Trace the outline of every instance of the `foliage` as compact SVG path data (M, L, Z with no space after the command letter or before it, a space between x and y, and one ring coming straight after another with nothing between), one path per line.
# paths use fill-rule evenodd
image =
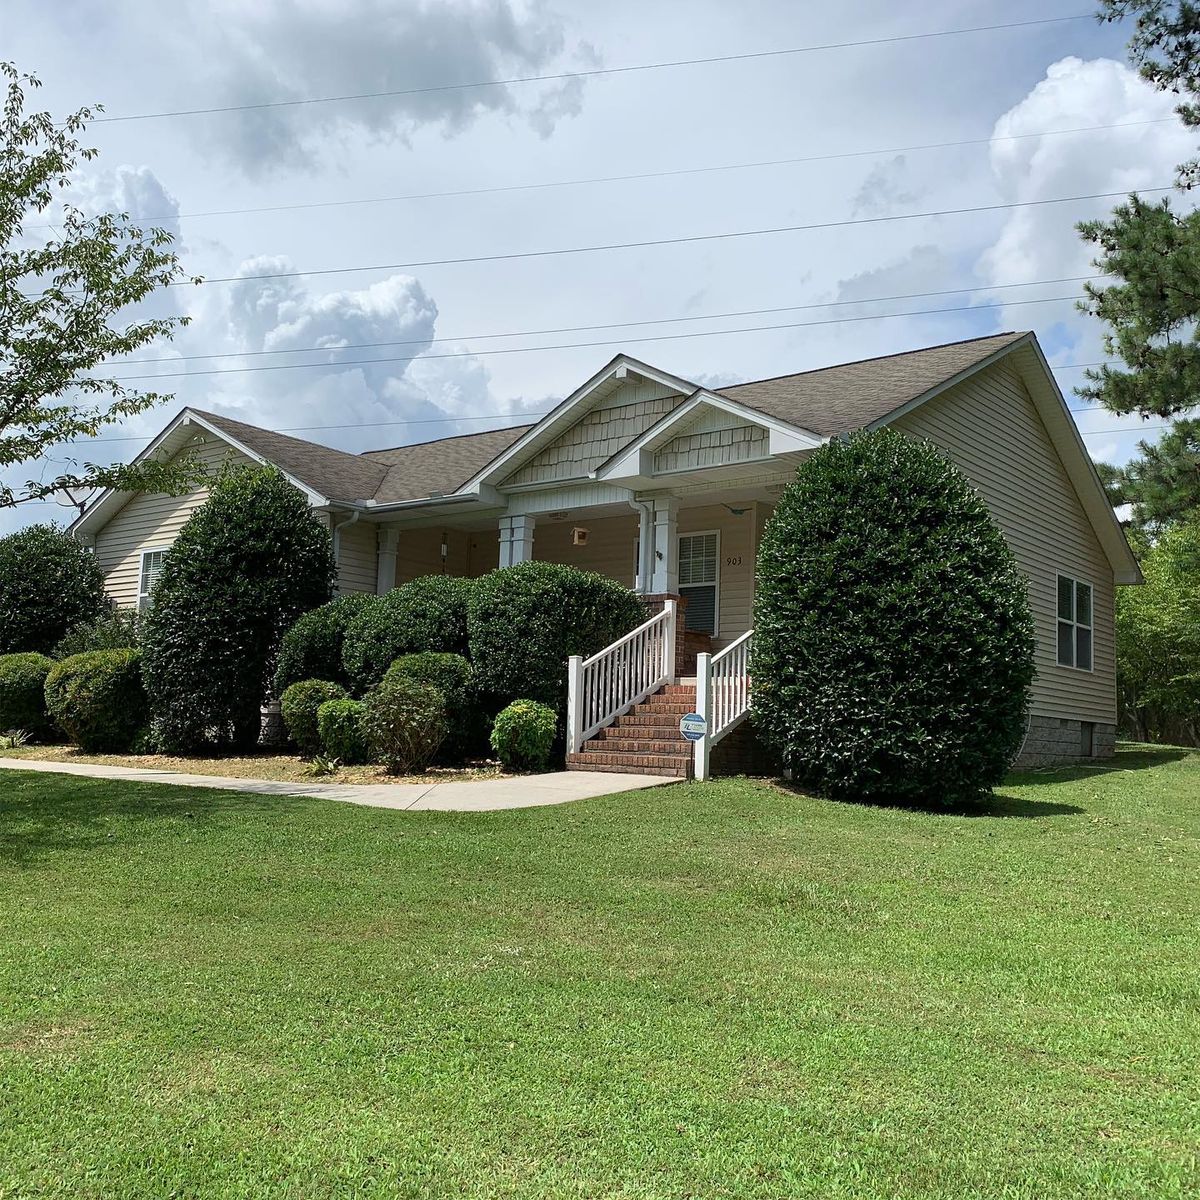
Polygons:
M23 748L30 742L30 736L26 730L14 730L0 735L0 750L10 750Z
M352 619L366 608L379 603L377 596L365 593L351 593L336 598L302 615L285 634L279 648L275 677L275 692L280 695L293 683L307 679L326 679L349 687L350 681L343 669L343 648L346 631Z
M280 701L281 715L289 737L303 755L313 755L321 749L322 743L318 722L318 710L325 702L346 699L349 695L340 684L316 679L309 679L289 685L284 691Z
M0 653L48 653L74 625L99 619L106 609L103 573L94 555L58 527L43 524L31 526L0 539Z
M1112 503L1117 504L1127 503L1133 505L1131 522L1134 530L1154 537L1174 522L1200 511L1200 419L1178 419L1157 443L1139 442L1139 455L1120 468L1097 463Z
M47 713L45 701L45 680L54 664L47 656L36 653L18 653L0 656L0 732L23 731L34 740L44 740L53 734L53 725Z
M1146 740L1171 740L1200 745L1200 512L1166 529L1142 557L1144 586L1118 589L1116 616L1118 677L1123 713L1136 736Z
M491 746L507 771L546 771L549 767L557 729L557 718L553 709L536 701L520 699L511 703L496 716L491 735Z
M329 533L311 517L306 500L275 468L237 467L221 473L207 501L188 520L165 555L150 610L143 621L144 672L157 736L163 747L172 752L252 747L259 737L261 708L273 677L274 657L282 635L301 614L329 600L336 571Z
M474 587L474 580L439 575L414 579L387 593L354 615L345 634L344 661L345 673L355 690L363 694L380 681L393 661L405 654L427 652L467 654L467 604Z
M999 782L1022 744L1033 665L1034 631L1023 577L984 503L960 472L928 445L886 430L828 444L813 454L784 494L766 530L759 559L751 674L754 680L753 718L762 733L806 784L832 798L947 803L969 799Z
M521 697L532 698L561 710L566 702L567 660L572 655L590 656L642 623L647 613L636 595L613 579L569 566L542 562L528 562L494 571L476 581L468 611L471 657L480 691L506 701Z
M69 192L96 151L78 140L95 109L82 108L59 121L47 112L25 112L25 90L40 87L39 81L0 61L6 94L0 122L0 274L4 286L0 311L0 477L19 465L45 459L56 446L94 437L106 427L158 405L171 397L130 387L110 371L113 363L130 353L169 336L189 319L181 315L134 317L128 310L160 290L185 279L167 232L161 228L141 229L125 213L89 216L70 203ZM187 458L168 464L153 458L134 465L69 464L67 471L44 482L35 478L17 487L0 483L0 509L61 494L73 502L87 489L111 487L121 491L182 492L200 476L195 462Z
M335 758L329 758L319 753L314 755L305 772L307 774L314 777L327 777L336 774L342 765L341 759Z
M320 741L325 756L347 765L356 765L368 762L368 753L362 726L364 708L361 702L350 699L335 699L324 702L318 710L318 726Z
M399 675L386 679L363 700L362 731L372 759L381 762L390 774L397 775L421 772L432 762L445 736L447 727L445 702L440 690L412 678Z
M130 750L146 726L148 715L148 705L141 674L140 652L134 648L84 651L57 662L50 671L45 681L45 699L49 715L73 743L89 753L122 753Z
M424 652L399 657L389 668L383 679L405 676L433 686L440 691L446 704L447 732L438 757L440 762L459 763L475 748L478 712L471 664L461 654Z
M139 644L140 615L136 609L110 608L97 618L75 625L60 639L51 652L51 657L58 660L89 651L117 649L136 649Z

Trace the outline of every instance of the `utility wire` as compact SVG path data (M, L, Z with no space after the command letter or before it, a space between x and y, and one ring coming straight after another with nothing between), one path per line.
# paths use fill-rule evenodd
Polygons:
M1050 25L1094 19L1089 13L891 36L740 53L610 67L601 67L559 73L441 84L383 91L269 101L245 104L169 110L92 118L94 123L113 123L307 106L373 99L392 98L530 83L551 82L629 74L731 62L753 61L841 49L846 49Z

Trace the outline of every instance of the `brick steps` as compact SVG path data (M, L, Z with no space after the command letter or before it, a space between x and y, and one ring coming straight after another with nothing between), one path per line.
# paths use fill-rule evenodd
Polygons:
M694 684L670 684L640 703L589 739L578 753L567 755L567 769L650 774L690 779L693 765L692 745L678 731L680 717L694 710L696 694Z

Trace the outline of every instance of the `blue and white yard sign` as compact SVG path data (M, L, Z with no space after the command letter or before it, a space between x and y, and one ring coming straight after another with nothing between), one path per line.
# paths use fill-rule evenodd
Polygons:
M690 741L698 741L705 736L707 729L707 723L704 717L697 713L692 712L681 717L679 727L681 735Z

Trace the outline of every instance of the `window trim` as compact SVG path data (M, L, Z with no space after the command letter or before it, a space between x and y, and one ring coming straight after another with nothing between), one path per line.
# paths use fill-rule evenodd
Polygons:
M1095 672L1095 585L1089 580L1057 572L1056 579L1054 611L1055 617L1055 651L1056 665L1061 668L1089 673ZM1059 631L1063 625L1071 626L1072 663L1061 662L1058 646ZM1086 668L1078 665L1078 633L1079 629L1085 629L1091 634L1089 664ZM1061 616L1059 610L1059 589L1063 580L1071 583L1072 615L1069 620ZM1078 608L1078 589L1081 585L1088 589L1090 598L1090 620L1086 624L1077 620Z
M170 549L170 545L144 546L139 553L139 566L137 604L137 611L141 613L146 611L150 605L150 591L143 591L146 568L146 558L152 554L164 554Z
M721 595L721 529L709 529L689 530L676 534L676 558L677 590L681 592L683 587L710 586L706 584L694 584L684 585L678 581L678 572L682 557L680 543L683 538L712 535L716 538L713 588L714 586L714 614L712 639L716 640L720 637ZM686 616L683 625L686 627Z

